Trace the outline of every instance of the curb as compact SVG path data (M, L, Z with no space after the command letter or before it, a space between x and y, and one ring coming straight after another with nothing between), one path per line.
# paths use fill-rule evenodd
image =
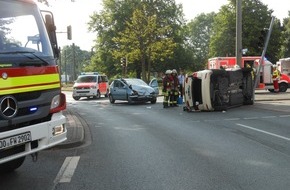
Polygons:
M61 148L71 148L79 146L83 144L84 144L85 134L85 133L84 129L87 124L77 112L72 109L67 108L65 111L63 111L64 116L67 118L66 129L67 127L67 140L56 146L56 147Z

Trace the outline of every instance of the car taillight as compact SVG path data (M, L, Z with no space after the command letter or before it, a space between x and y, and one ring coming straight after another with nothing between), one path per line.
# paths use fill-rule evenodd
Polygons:
M66 109L66 98L65 94L61 93L58 95L57 95L52 99L50 109L50 113L55 113L63 110Z

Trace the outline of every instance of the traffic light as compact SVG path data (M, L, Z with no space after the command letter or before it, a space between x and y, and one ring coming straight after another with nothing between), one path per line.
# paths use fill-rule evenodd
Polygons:
M72 40L72 28L70 24L68 27L67 25L67 38L68 40Z
M126 64L126 58L122 57L120 60L122 66L125 66Z

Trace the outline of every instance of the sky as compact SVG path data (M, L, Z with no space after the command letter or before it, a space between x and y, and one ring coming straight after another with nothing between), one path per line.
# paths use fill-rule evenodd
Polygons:
M93 48L94 41L96 34L89 32L87 24L90 20L89 16L95 12L99 12L102 8L101 4L102 0L74 0L73 4L70 0L50 0L51 5L50 9L53 11L57 28L57 32L66 32L66 27L71 24L72 28L72 40L66 40L67 37L65 33L59 33L57 34L59 46L71 45L73 43L78 46L83 50L91 51L92 46ZM183 10L185 18L188 21L194 18L201 13L218 12L221 6L227 4L229 0L174 0L179 4L183 4ZM290 9L288 0L262 0L260 1L269 6L267 7L274 10L273 15L282 21L282 19L287 17Z

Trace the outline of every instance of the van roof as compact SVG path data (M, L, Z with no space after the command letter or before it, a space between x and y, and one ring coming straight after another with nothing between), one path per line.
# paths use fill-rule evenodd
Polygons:
M99 75L99 73L97 72L83 72L79 75Z

